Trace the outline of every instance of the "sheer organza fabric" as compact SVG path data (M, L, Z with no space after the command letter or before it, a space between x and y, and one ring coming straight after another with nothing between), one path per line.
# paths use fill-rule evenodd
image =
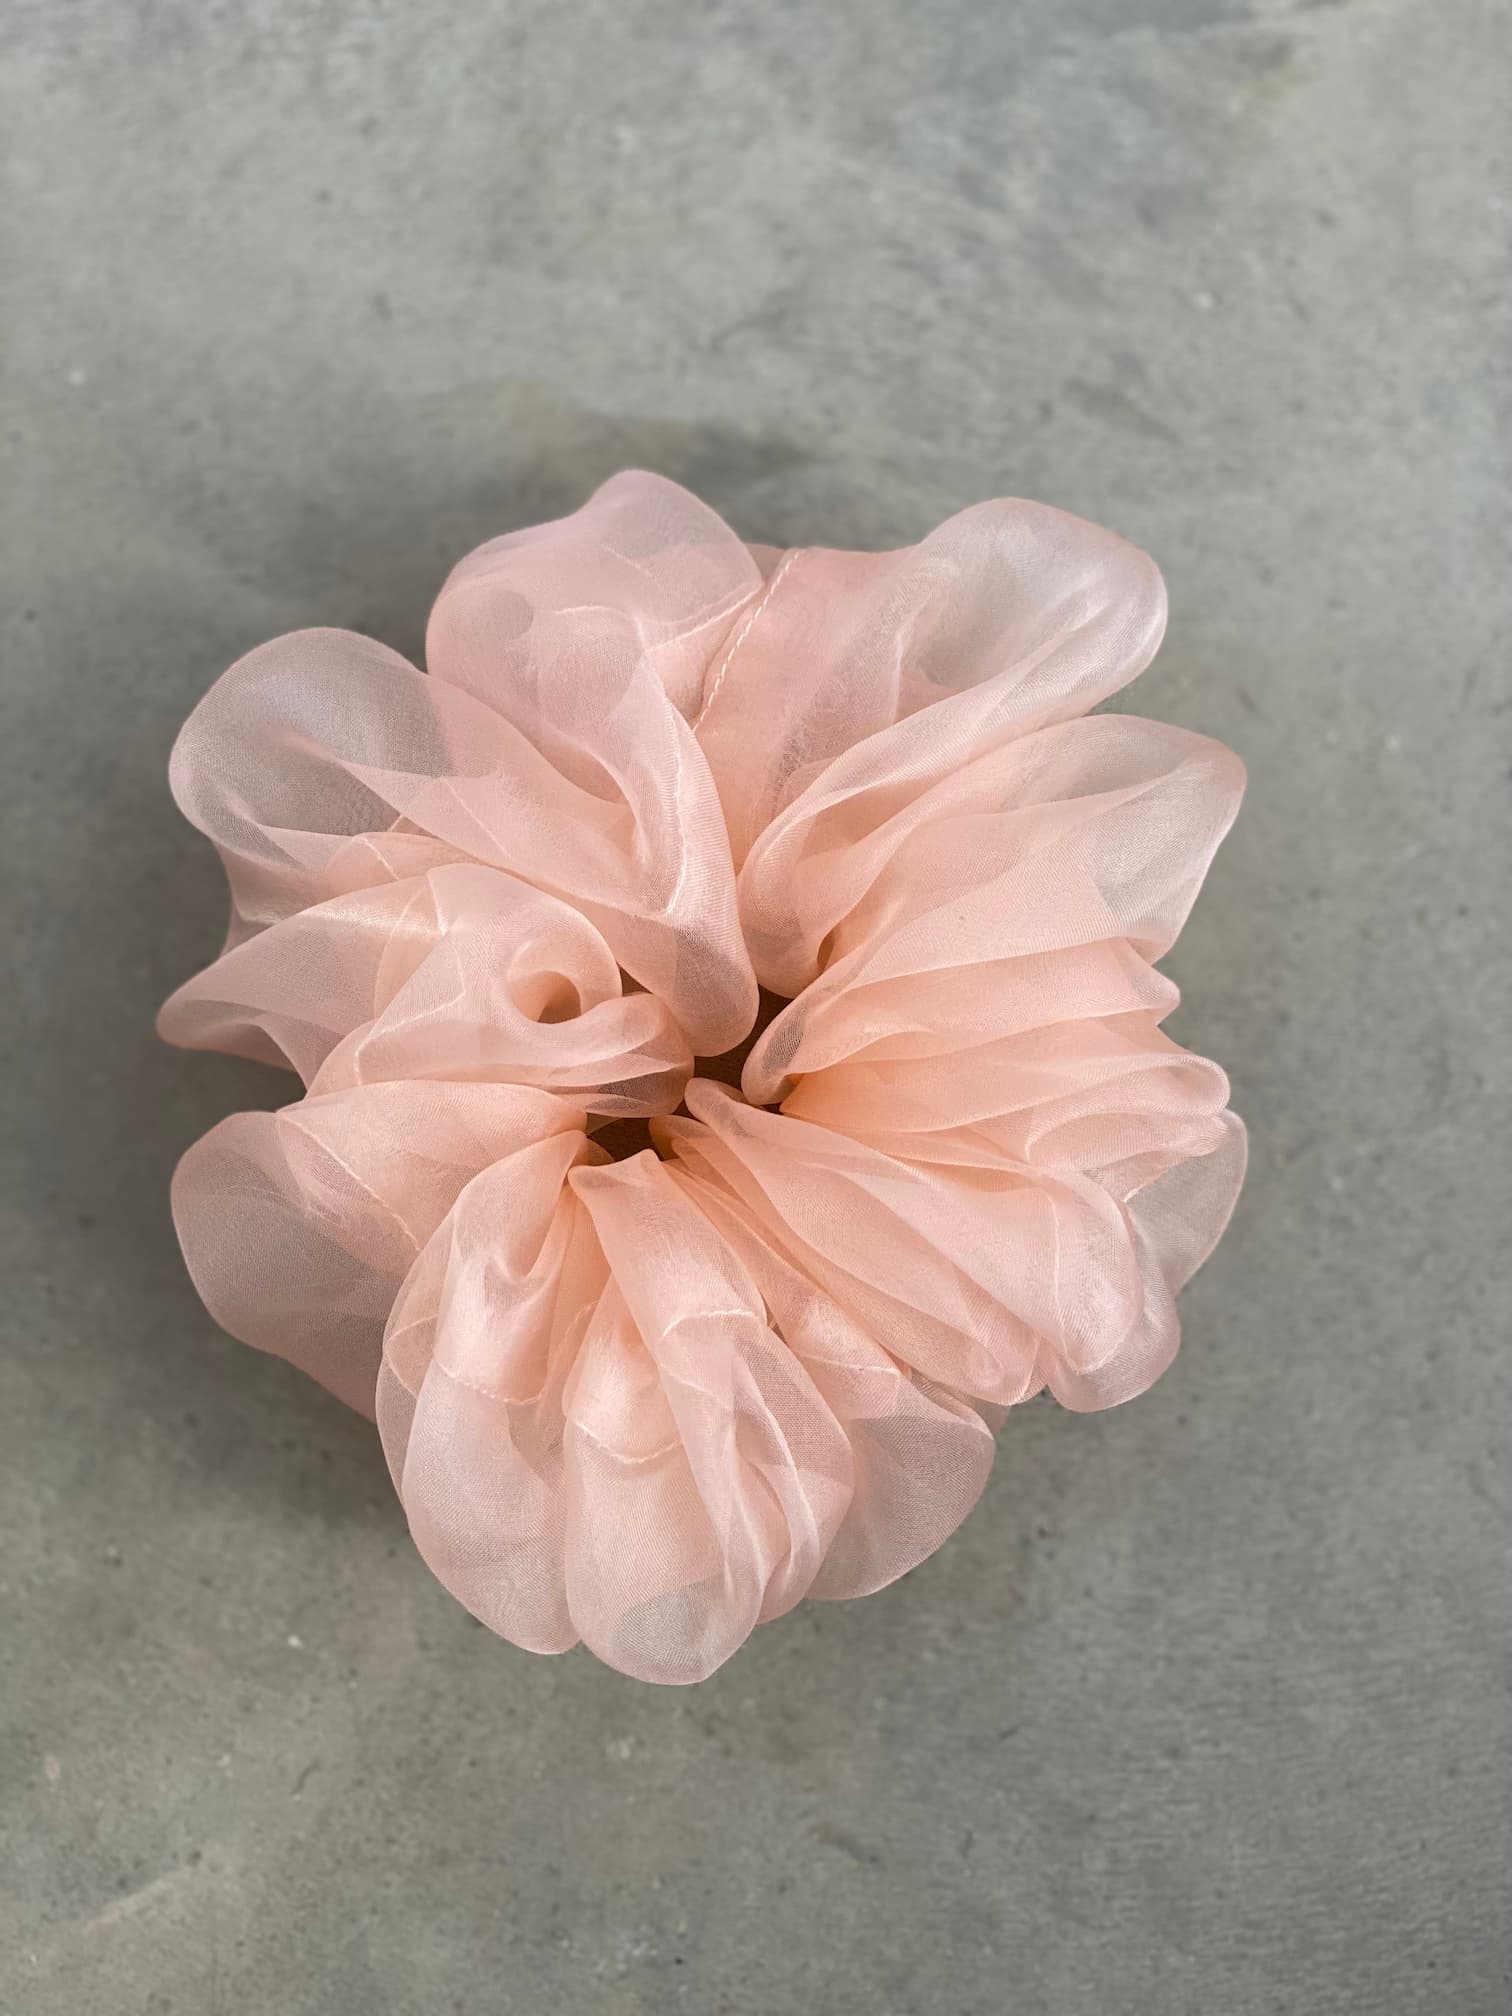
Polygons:
M334 630L297 633L255 650L220 678L185 726L171 761L176 798L224 858L233 899L226 950L162 1010L166 1038L290 1066L305 1092L279 1112L234 1115L187 1152L174 1181L173 1210L191 1273L212 1314L238 1338L288 1358L376 1420L417 1546L443 1584L497 1633L542 1653L584 1641L609 1664L650 1681L697 1681L798 1599L873 1592L936 1550L967 1514L986 1480L1003 1411L1046 1387L1071 1408L1107 1407L1147 1388L1177 1350L1176 1293L1217 1241L1242 1181L1245 1141L1222 1072L1161 1033L1178 992L1158 971L1240 802L1242 766L1214 741L1127 715L1083 716L1147 665L1164 627L1164 589L1151 561L1109 533L1042 505L1003 500L964 511L910 550L877 554L752 548L677 485L627 472L567 519L491 541L457 566L433 610L424 674L375 642ZM750 1047L737 1091L697 1067L752 1036L760 989L785 1003ZM615 1161L595 1137L607 1123L649 1116L654 1147Z

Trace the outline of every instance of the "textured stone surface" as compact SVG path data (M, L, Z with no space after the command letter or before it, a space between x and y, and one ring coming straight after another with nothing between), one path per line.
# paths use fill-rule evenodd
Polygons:
M2 26L8 167L3 636L6 1135L0 1395L0 2008L41 2016L491 2012L721 2016L1266 2016L1351 2010L1477 2016L1507 2007L1508 844L1507 13L1496 5L1195 0L768 1L538 0L464 9L368 0L12 0ZM1170 642L1132 705L1224 736L1249 760L1251 800L1172 967L1188 991L1177 1032L1228 1063L1256 1141L1252 1180L1229 1241L1185 1300L1185 1353L1149 1398L1101 1418L1025 1409L974 1521L935 1561L867 1604L802 1610L693 1692L648 1691L576 1655L546 1663L492 1641L434 1585L411 1551L371 1434L299 1378L216 1335L183 1277L165 1210L174 1156L226 1109L272 1098L263 1074L155 1046L152 1009L218 942L219 873L168 803L163 768L175 724L234 654L280 628L351 624L412 651L446 562L485 535L562 507L627 461L688 481L752 536L844 544L909 540L965 501L1016 490L1109 522L1159 555L1173 592Z

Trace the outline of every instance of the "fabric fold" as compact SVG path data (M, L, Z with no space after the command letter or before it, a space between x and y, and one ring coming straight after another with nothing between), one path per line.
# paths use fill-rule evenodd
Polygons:
M527 1143L562 1137L582 1143L582 1116L551 1095L529 1087L398 1082L308 1097L276 1113L238 1113L222 1122L185 1153L174 1176L172 1203L175 1224L196 1288L218 1322L239 1340L289 1359L352 1405L371 1416L384 1329L396 1295L422 1247L472 1178Z
M666 1111L676 1103L693 1061L686 1040L663 1000L647 993L624 994L620 970L603 936L567 904L497 870L454 864L310 906L234 947L170 999L159 1018L162 1034L188 1047L220 1049L292 1066L313 1091L405 1078L492 1080L558 1091L589 1113L620 1116Z

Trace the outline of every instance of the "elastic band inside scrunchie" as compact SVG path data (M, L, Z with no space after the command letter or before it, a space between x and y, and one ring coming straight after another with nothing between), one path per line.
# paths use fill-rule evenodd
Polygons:
M1071 1408L1107 1407L1143 1391L1177 1350L1176 1294L1222 1233L1243 1176L1244 1138L1221 1071L1164 1036L1177 989L1158 971L1240 802L1242 767L1220 744L1148 720L1088 712L1145 668L1164 628L1164 589L1151 561L1110 534L1045 506L1005 500L968 509L911 549L875 554L753 548L675 484L634 471L612 479L571 517L491 541L455 568L430 617L425 673L373 642L327 629L275 639L228 670L185 724L170 773L180 806L221 852L233 895L226 949L163 1008L167 1040L284 1064L304 1087L280 1112L233 1115L187 1152L174 1181L174 1218L208 1309L236 1337L290 1359L375 1420L418 1548L443 1583L495 1632L538 1652L584 1643L616 1668L651 1681L694 1682L798 1600L880 1589L940 1547L981 1493L1004 1411L1046 1388Z

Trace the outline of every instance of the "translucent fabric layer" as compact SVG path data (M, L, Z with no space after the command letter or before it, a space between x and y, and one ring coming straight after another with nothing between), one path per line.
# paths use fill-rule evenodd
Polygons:
M1245 1142L1222 1071L1164 1036L1177 989L1158 971L1238 806L1243 771L1228 750L1176 728L1087 710L1138 675L1159 643L1165 599L1154 565L1107 532L1018 500L977 506L896 554L753 548L676 485L633 471L610 481L575 515L491 542L456 568L432 612L424 673L368 639L322 630L276 640L231 667L187 722L171 763L175 795L225 860L233 898L226 949L162 1011L166 1038L287 1066L304 1088L281 1112L232 1116L184 1156L172 1201L189 1268L212 1314L235 1335L298 1364L376 1420L417 1546L440 1580L494 1631L537 1652L577 1644L647 1681L697 1681L796 1601L873 1592L939 1548L981 1493L1004 1411L1046 1388L1071 1408L1100 1408L1142 1392L1177 1350L1176 1293L1218 1240L1242 1181Z

